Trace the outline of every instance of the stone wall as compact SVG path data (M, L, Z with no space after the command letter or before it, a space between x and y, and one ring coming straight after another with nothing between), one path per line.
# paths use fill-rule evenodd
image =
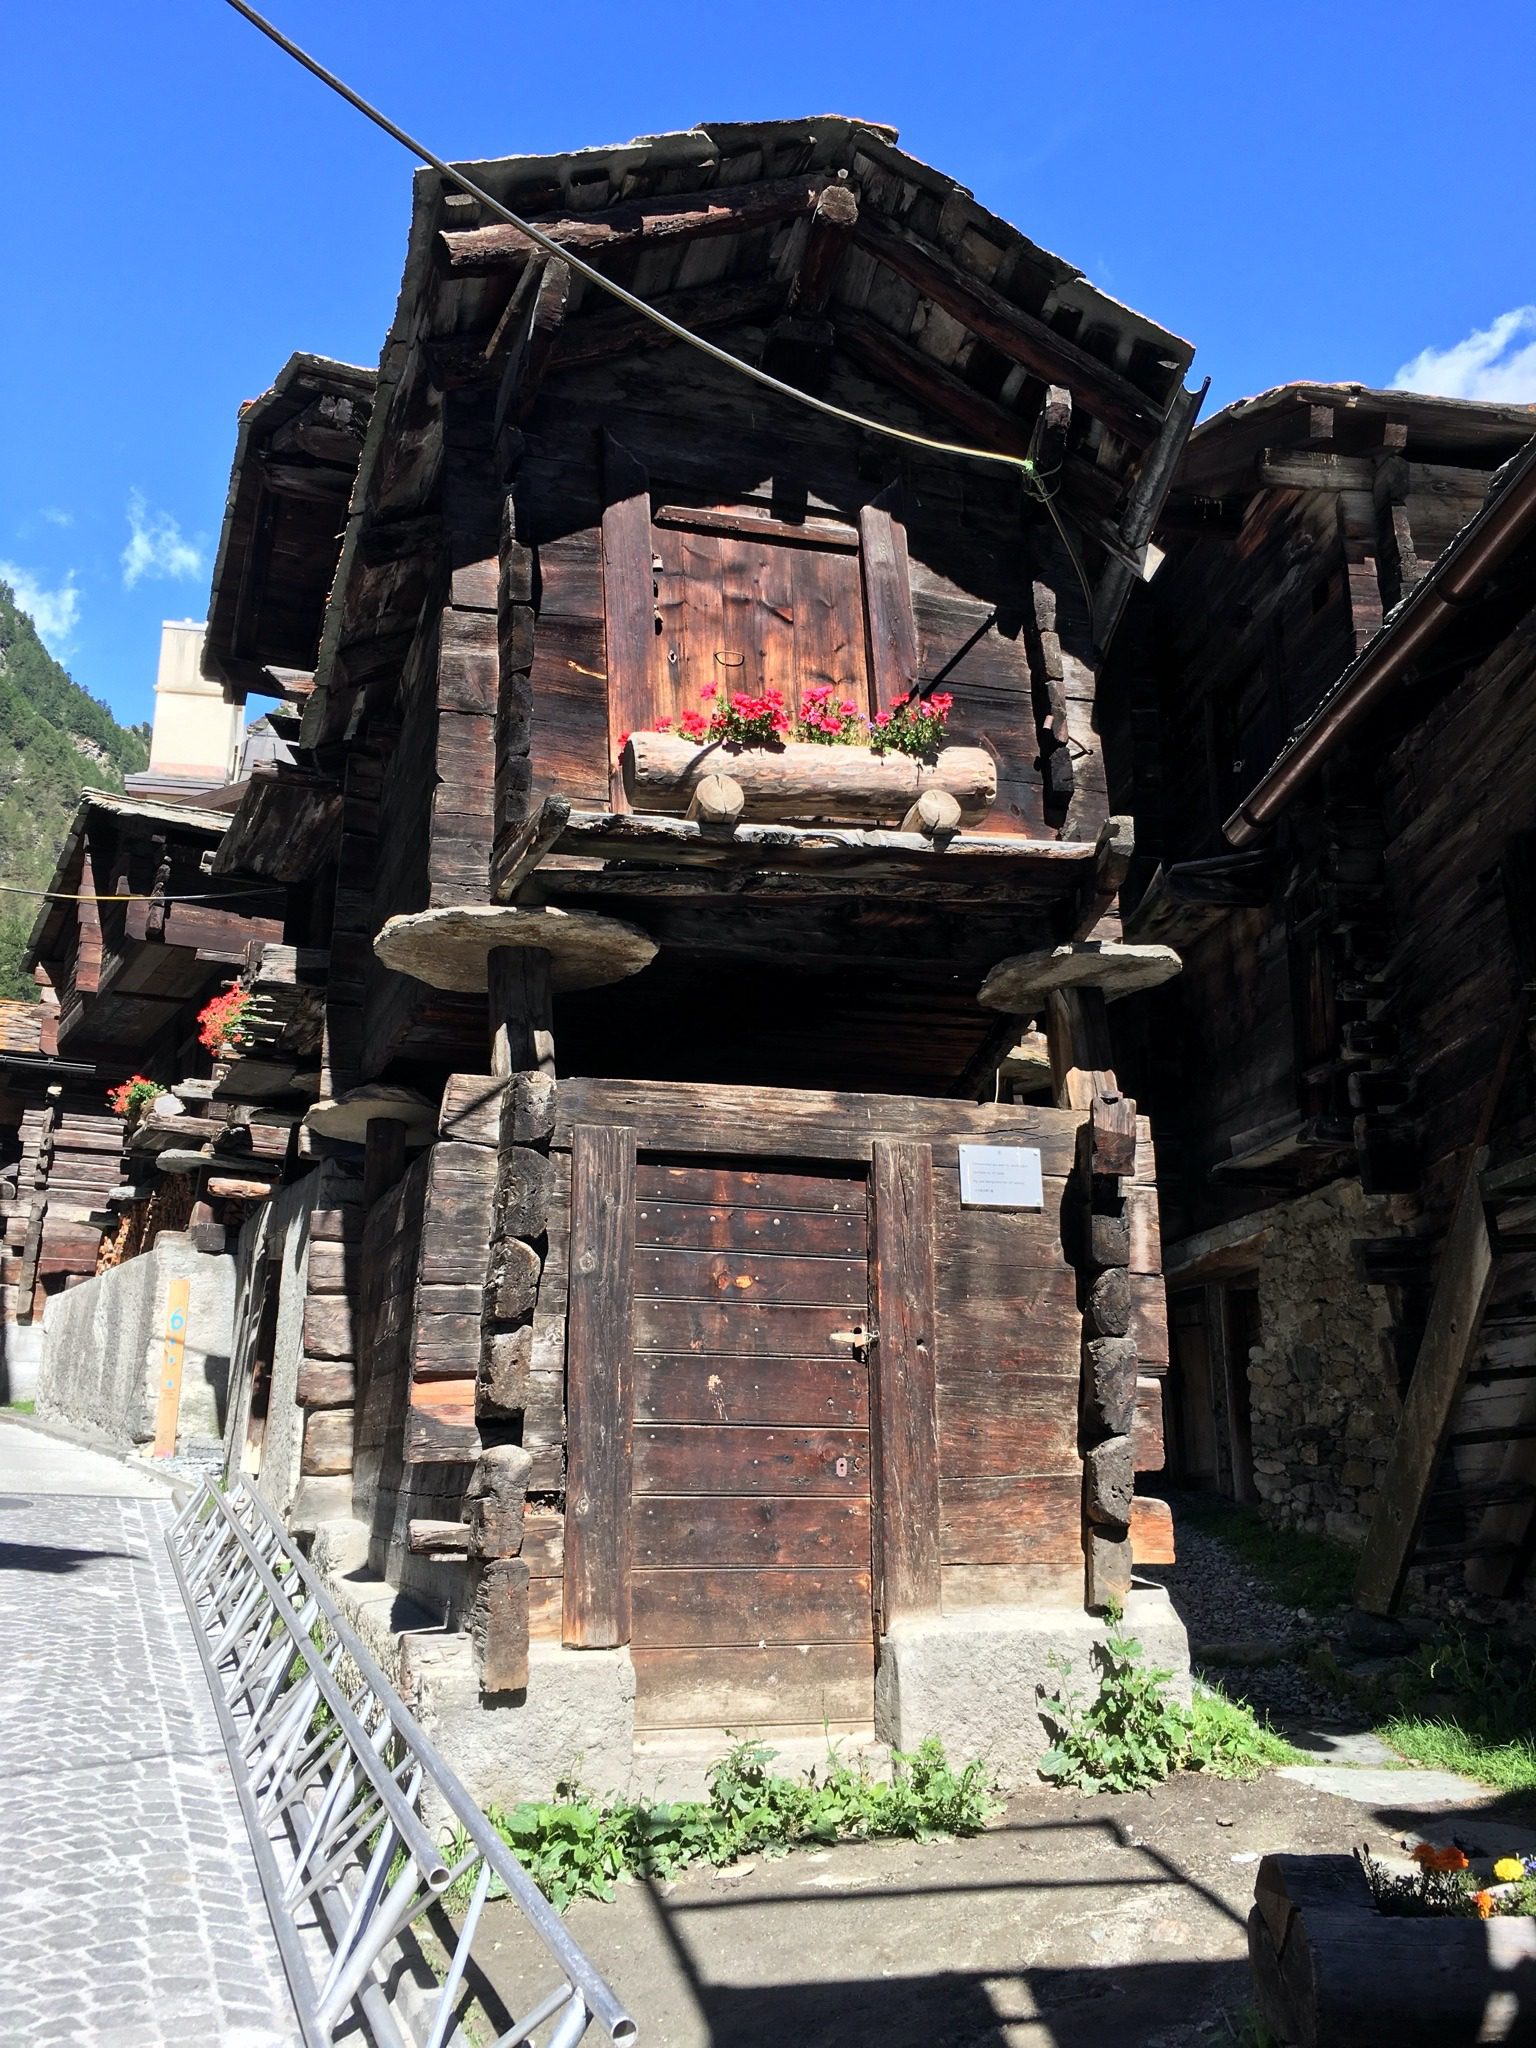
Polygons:
M235 1283L235 1261L227 1255L196 1252L184 1236L168 1232L147 1252L49 1299L45 1313L37 1398L38 1415L99 1432L124 1448L153 1441L166 1320L167 1289L173 1277L190 1280L187 1334L178 1417L178 1449L218 1443L222 1434L230 1370Z
M1255 1482L1261 1501L1285 1524L1357 1543L1364 1539L1401 1410L1395 1369L1385 1338L1388 1314L1384 1290L1362 1284L1350 1250L1353 1239L1394 1233L1386 1198L1365 1196L1354 1180L1342 1180L1265 1213L1268 1230L1259 1265L1260 1344L1252 1349L1248 1362Z

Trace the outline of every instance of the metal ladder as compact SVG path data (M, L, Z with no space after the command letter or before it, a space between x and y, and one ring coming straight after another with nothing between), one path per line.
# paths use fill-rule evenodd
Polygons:
M554 1967L552 1987L494 2040L493 2048L574 2048L593 2023L608 2043L635 2042L637 2026L447 1765L263 1501L239 1480L224 1492L208 1481L167 1530L167 1543L211 1689L306 2048L329 2048L342 2029L357 2026L381 2048L448 2048L483 1906L496 1885L513 1901ZM412 1924L429 1913L446 1922L444 1897L464 1906L446 1970L434 1990L415 2000L391 1999L385 1979ZM455 1823L453 1846L445 1850L421 1818L421 1797L428 1788Z

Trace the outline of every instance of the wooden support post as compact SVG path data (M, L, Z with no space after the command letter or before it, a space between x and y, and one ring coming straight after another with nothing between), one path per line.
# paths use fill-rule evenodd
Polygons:
M877 1337L872 1389L881 1623L886 1628L903 1617L940 1610L939 1490L934 1347L935 1300L933 1258L935 1232L932 1151L926 1144L874 1140L870 1184L874 1254L872 1280Z
M497 1078L508 1079L517 1074L536 1072L553 1078L554 1064L549 955L540 947L504 947L491 950L487 961L489 1022L491 1035L491 1071Z
M370 1207L393 1187L404 1171L407 1127L404 1122L393 1118L378 1117L369 1119L366 1127L362 1195L365 1209Z
M1136 1135L1135 1102L1121 1093L1114 1073L1105 997L1100 989L1082 986L1053 989L1048 996L1047 1027L1057 1105L1088 1112L1091 1154L1090 1171L1097 1176L1126 1176L1134 1170Z
M573 1647L615 1647L629 1640L632 1509L632 1370L633 1248L636 1158L634 1132L617 1127L578 1125L573 1127L567 1385L569 1454L564 1559L564 1642Z
M1481 1176L1488 1154L1482 1146L1470 1160L1443 1245L1429 1313L1388 1466L1357 1572L1354 1599L1365 1612L1391 1614L1399 1601L1433 1478L1441 1457L1492 1288L1495 1258L1485 1214Z

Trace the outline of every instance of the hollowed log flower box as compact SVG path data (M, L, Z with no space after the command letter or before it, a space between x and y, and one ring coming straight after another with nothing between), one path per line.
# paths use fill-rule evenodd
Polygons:
M940 790L956 798L962 825L980 825L997 800L997 771L991 755L981 747L946 746L929 759L852 745L827 745L798 741L759 747L712 741L703 743L668 733L636 732L629 737L621 757L626 796L635 810L679 814L687 812L699 782L711 776L728 776L741 786L748 818L813 823L899 824L923 791Z
M1463 2043L1536 2043L1536 1921L1528 1917L1407 1917L1379 1911L1364 1872L1354 1857L1270 1855L1260 1863L1248 1932L1256 2004L1281 2048L1460 2048Z

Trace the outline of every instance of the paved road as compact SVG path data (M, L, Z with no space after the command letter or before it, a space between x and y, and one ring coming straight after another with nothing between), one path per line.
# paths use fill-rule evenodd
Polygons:
M289 2048L298 2035L213 1709L162 1535L173 1510L167 1490L143 1473L0 1417L0 1873L0 2039L19 2048L54 2042L90 2048Z

